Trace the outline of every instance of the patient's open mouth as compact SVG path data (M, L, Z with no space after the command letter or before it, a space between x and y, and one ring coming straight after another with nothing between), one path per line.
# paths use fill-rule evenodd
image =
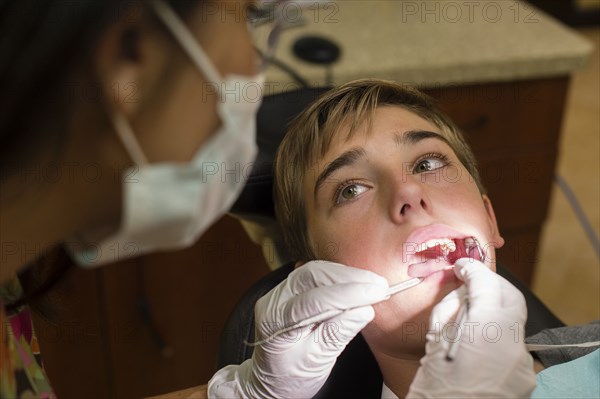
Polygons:
M444 238L429 240L419 246L418 250L414 255L419 261L408 266L408 275L412 277L426 277L436 272L452 268L454 264L458 259L467 257L473 259L483 262L484 258L484 254L478 241L473 237L465 237L467 238L455 239Z

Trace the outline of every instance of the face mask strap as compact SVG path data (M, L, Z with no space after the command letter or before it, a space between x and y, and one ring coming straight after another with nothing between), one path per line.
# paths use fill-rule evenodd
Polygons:
M150 4L157 15L170 31L180 44L191 60L205 75L208 80L218 87L223 80L220 74L215 67L212 62L203 50L196 39L187 27L167 3L163 0L151 0Z
M110 116L114 126L114 128L122 143L132 159L137 165L142 166L148 164L147 159L142 150L137 140L129 123L121 112L112 108L110 111Z
M206 77L216 85L221 81L220 75L208 57L204 52L193 35L171 8L164 0L152 0L148 2L158 17L165 25L177 40L195 65L204 73ZM109 113L115 129L120 139L133 161L140 166L148 164L148 161L141 148L129 123L121 112L115 109L111 109Z

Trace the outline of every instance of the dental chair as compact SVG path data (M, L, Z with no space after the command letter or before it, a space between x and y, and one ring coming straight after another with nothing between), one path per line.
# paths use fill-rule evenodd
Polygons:
M265 97L258 114L257 125L257 140L259 147L257 162L240 197L233 207L230 213L243 220L260 221L275 220L272 192L273 183L272 164L276 150L292 118L328 89L318 89L304 89ZM342 398L380 399L383 380L380 370L363 337L359 334L347 347L338 359L326 383L314 398ZM254 306L257 300L286 278L294 269L294 262L291 261L269 273L250 288L240 300L230 316L221 335L217 363L218 369L230 364L239 364L252 356L253 348L245 345L243 341L254 342ZM497 272L518 288L525 296L529 315L525 329L527 337L547 328L560 327L564 325L529 289L501 265L497 263Z

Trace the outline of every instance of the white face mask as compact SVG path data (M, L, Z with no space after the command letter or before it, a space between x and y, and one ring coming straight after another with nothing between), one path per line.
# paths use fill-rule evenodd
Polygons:
M190 57L220 96L216 110L223 124L197 152L189 163L174 163L148 164L128 122L122 114L114 109L111 122L133 161L139 166L126 171L124 175L123 212L121 226L116 234L96 244L82 238L76 243L71 242L72 256L80 266L90 268L159 250L169 250L183 248L192 245L210 225L230 208L242 189L251 170L257 152L256 139L256 114L261 101L264 78L261 74L254 77L231 75L224 80L187 28L165 2L152 0L153 8Z

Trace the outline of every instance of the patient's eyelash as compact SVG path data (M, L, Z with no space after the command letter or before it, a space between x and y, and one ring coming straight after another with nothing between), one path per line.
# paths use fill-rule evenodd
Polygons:
M439 169L449 165L450 164L450 160L448 156L441 153L432 152L423 155L418 158L413 164L412 173L423 173ZM429 160L433 160L437 161L440 165L431 166L431 163L424 163ZM426 167L427 169L418 170L420 166Z
M356 180L347 180L340 184L335 191L332 200L334 206L338 206L353 200L355 198L359 196L360 194L356 195L354 198L346 200L342 202L339 201L340 196L345 189L353 185L364 187L367 187L364 183Z
M363 194L367 190L370 188L369 186L359 180L355 180L351 179L343 182L337 187L333 194L332 202L335 206L339 206L351 201ZM447 166L450 164L450 160L448 156L444 154L435 152L431 152L423 155L413 162L412 173L424 173L436 170ZM356 194L351 198L343 200L339 200L343 191L352 186L358 186L367 189Z

